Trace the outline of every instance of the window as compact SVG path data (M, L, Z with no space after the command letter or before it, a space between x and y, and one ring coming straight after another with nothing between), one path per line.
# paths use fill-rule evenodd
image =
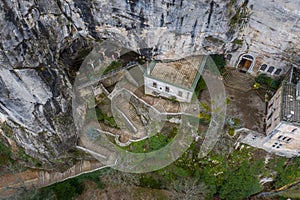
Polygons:
M278 68L280 69L275 69L277 70L273 73L276 75L279 75L282 71L282 69Z
M279 144L275 142L272 146L273 147L277 146Z
M274 148L275 148L279 149L282 145L283 144L279 144L276 142L271 146Z
M182 91L178 91L178 96L182 97Z
M276 97L276 101L280 96L280 95L279 93Z
M275 68L272 66L267 70L268 73L272 73L273 72Z
M170 89L167 85L165 88L166 93L167 92L171 91L170 90Z
M283 137L282 140L285 140L286 138L287 137Z
M271 102L268 108L270 109L273 105L273 102Z
M268 65L265 64L261 65L260 69L261 71L265 71L267 67L267 66Z
M297 128L295 128L290 132L295 133L297 130Z
M157 83L155 82L153 82L152 86L155 88L157 88Z
M277 139L281 141L289 143L287 142L289 142L293 139L282 135L280 135Z
M272 117L273 113L273 112L268 116L267 120L268 120Z

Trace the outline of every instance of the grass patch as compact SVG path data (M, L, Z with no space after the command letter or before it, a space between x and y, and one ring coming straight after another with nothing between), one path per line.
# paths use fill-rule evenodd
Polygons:
M201 77L203 76L201 76L196 86L195 91L196 92L194 92L197 97L199 97L200 93L204 90L206 89L206 84L203 78Z
M120 68L121 66L122 68L122 63L119 61L112 61L112 63L104 70L103 75L105 75L115 70Z
M92 120L94 120L94 112L95 110L97 120L100 122L102 122L107 125L113 128L118 128L117 124L113 116L109 116L107 113L105 113L97 107L94 107L96 108L87 111L86 119L87 121Z
M295 186L287 190L286 190L279 195L286 198L291 198L300 199L300 184L299 184Z
M3 166L7 165L12 162L11 155L12 157L12 153L10 148L4 144L4 143L1 139L0 137L0 166L3 165Z
M235 39L232 43L234 44L241 45L243 44L243 40L239 39Z
M172 127L174 128L167 134L158 133L155 135L151 137L144 140L138 142L134 142L129 145L130 146L122 147L122 148L128 151L130 151L136 153L142 153L155 151L160 149L167 145L170 141L172 141L175 136L178 132L178 130L176 127Z
M5 134L5 135L9 137L13 134L13 130L12 129L7 123L8 122L5 122L1 124L1 128Z

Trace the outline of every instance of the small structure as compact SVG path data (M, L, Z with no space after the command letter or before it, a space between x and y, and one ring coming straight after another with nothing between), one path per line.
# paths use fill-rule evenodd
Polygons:
M172 99L175 99L182 102L190 102L199 79L206 62L208 56L193 56L187 58L175 61L168 61L158 62L154 61L150 62L144 75L144 80L145 94L148 94L156 96L161 96Z
M255 61L254 57L251 55L245 54L247 55L243 55L240 59L237 67L240 71L245 72L251 71L253 68Z
M297 87L299 87L299 83L295 83L287 81L283 81L281 88L280 88L268 103L266 123L266 130L267 136L264 141L263 146L264 149L270 152L273 152L279 155L288 157L299 156L300 154L300 101L297 97Z

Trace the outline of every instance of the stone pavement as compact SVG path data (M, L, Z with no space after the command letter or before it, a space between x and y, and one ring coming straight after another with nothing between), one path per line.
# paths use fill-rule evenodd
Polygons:
M224 77L224 84L228 87L229 87L242 91L246 92L252 89L253 85L255 82L254 78L250 75L237 71L239 70L233 69L227 69L223 77Z

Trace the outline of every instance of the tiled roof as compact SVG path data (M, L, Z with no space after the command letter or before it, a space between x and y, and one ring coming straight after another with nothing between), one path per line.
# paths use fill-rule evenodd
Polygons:
M184 59L176 61L170 62L157 62L154 67L151 73L151 77L156 78L175 85L182 86L187 88L191 88L193 84L203 58L203 56L199 56L197 57L191 57Z
M283 81L282 90L282 107L281 112L282 110L282 114L281 116L283 121L284 121L295 123L299 123L300 125L300 101L298 100L296 100L296 85L292 83L284 82Z

